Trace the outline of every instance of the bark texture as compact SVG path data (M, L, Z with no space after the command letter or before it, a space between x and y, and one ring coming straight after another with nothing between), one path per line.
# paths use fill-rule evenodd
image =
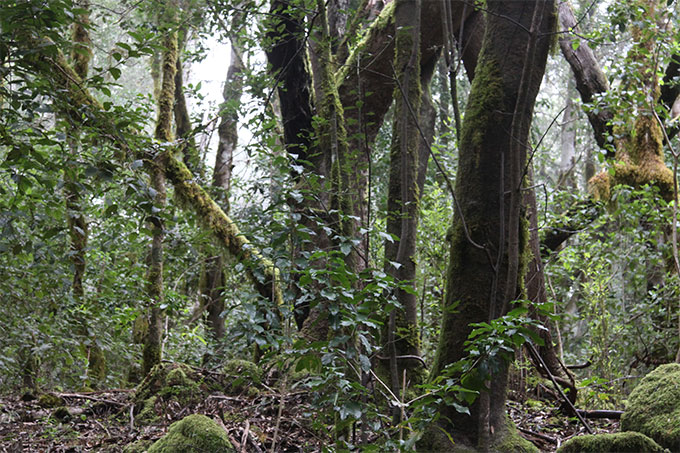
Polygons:
M633 45L629 51L626 59L630 67L637 68L622 85L621 92L631 90L644 94L645 101L631 99L621 107L626 110L617 114L616 126L613 131L616 151L616 161L613 165L614 174L610 175L609 171L603 171L591 180L591 191L595 198L609 200L611 187L619 184L623 184L639 188L646 184L655 185L664 199L670 201L674 195L674 175L665 163L663 149L663 133L655 115L652 111L661 95L655 51L657 35L661 32L661 24L666 4L657 0L636 0L633 5L638 17L632 28ZM649 21L645 28L638 25L645 20Z
M395 295L399 306L390 312L386 325L388 333L382 341L390 359L391 385L395 394L400 394L401 369L412 368L418 364L402 361L397 365L397 356L419 356L419 332L417 326L417 298L415 286L416 268L415 258L420 194L421 189L418 185L419 155L419 114L421 109L420 52L420 0L395 0L395 19L396 39L394 64L398 86L395 90L395 104L388 189L388 206L387 233L398 239L385 242L385 271L401 284ZM410 372L409 381L416 377Z
M162 356L162 344L165 314L161 307L164 298L163 277L163 242L165 235L162 216L166 203L166 180L164 170L164 153L160 152L151 161L149 167L151 186L155 191L154 205L158 212L149 218L152 234L152 241L149 267L147 275L147 294L149 298L149 304L146 308L146 315L148 319L148 329L143 348L143 360L142 369L145 376L155 365L160 364ZM160 91L157 100L158 108L156 126L154 135L156 140L165 146L173 140L172 126L173 122L173 107L175 103L175 78L177 69L178 53L178 45L177 30L165 30L161 68L162 79ZM174 14L168 10L168 23L174 22Z
M528 134L535 98L544 72L549 46L549 36L554 28L554 5L552 1L512 2L488 1L487 25L482 49L476 69L462 132L458 173L455 188L460 207L454 218L450 235L451 247L446 299L439 346L432 374L439 375L446 365L465 357L464 343L472 329L470 323L488 321L506 313L510 302L521 295L522 260L527 252L528 237L524 220L520 214L522 181L525 171ZM443 427L457 442L483 450L501 448L500 443L510 434L504 409L507 381L507 364L498 364L497 371L487 378L490 382L490 391L481 395L471 408L471 416L463 415L447 405L441 409Z
M580 94L582 102L587 106L586 113L594 132L597 144L603 149L607 149L607 137L612 134L611 124L614 114L608 106L597 100L597 96L606 93L609 89L609 82L604 74L594 53L585 40L572 33L578 31L578 25L569 2L565 1L560 3L558 12L560 24L564 33L560 36L559 41L561 51L571 68L576 81L576 88Z

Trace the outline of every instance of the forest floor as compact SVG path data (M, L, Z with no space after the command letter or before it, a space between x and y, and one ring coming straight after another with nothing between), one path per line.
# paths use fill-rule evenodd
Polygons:
M7 396L0 397L0 453L29 452L73 453L80 452L121 452L126 444L141 440L153 441L164 435L170 423L195 412L208 415L222 425L238 452L275 452L319 451L329 440L312 429L311 410L306 392L291 392L280 394L270 389L252 396L213 393L192 405L181 405L175 401L155 409L160 416L153 424L140 426L134 419L133 390L117 389L78 393L54 393L64 405L59 409L48 409L36 399ZM508 401L508 410L523 437L531 441L542 451L555 451L561 443L574 436L586 433L585 429L576 419L555 413L553 401L529 400L523 403ZM612 432L618 430L618 420L587 420L594 432Z

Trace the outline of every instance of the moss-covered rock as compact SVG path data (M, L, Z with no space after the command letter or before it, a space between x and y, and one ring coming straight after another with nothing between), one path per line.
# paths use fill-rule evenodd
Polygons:
M67 422L71 420L71 414L67 408L63 406L57 408L52 412L51 416L55 419L63 423Z
M127 445L123 448L123 453L146 453L153 442L149 440L138 440L138 441L131 443Z
M148 449L148 453L221 453L234 451L232 446L224 429L219 426L212 420L204 415L194 414L172 424L169 429L167 434L156 442Z
M42 393L38 398L38 405L44 408L54 408L66 405L64 399L57 395L53 393Z
M255 363L245 360L230 360L223 366L223 372L227 378L228 386L227 391L231 393L240 393L244 391L253 392L262 381L263 375L262 369Z
M137 421L144 424L153 423L156 418L155 406L160 402L173 400L185 405L204 399L205 395L201 387L202 378L187 365L174 363L162 363L154 367L135 390L134 398L137 415Z
M653 440L643 434L635 432L624 432L626 433L584 435L572 438L563 444L557 451L559 453L591 453L614 452L657 453L663 453L667 451Z
M621 431L637 431L653 439L662 446L674 451L680 451L680 364L673 363L660 366L643 378L630 395L626 411L621 418Z

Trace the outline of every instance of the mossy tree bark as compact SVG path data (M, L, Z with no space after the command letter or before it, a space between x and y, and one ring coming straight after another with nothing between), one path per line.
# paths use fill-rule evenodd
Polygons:
M71 260L73 265L72 294L75 300L81 303L86 303L86 296L84 284L89 227L84 210L84 196L80 182L82 175L79 171L80 165L75 165L81 153L82 145L80 137L80 127L68 116L64 116L68 123L69 132L67 136L70 164L64 169L64 190L66 201L67 222L70 240ZM90 22L89 10L90 6L89 1L81 0L80 5L85 12L79 16L72 28L72 35L73 47L70 55L74 71L81 79L86 80L89 70L89 65L92 57L90 36L89 32ZM81 348L87 360L86 386L95 386L106 377L106 360L103 352L97 341L97 336L90 330L88 321L81 316L78 329L84 339L81 343Z
M195 139L184 91L184 73L182 60L181 56L185 49L187 42L188 27L185 25L180 28L177 33L178 37L178 56L176 64L175 81L175 102L173 107L175 127L175 134L177 139L181 140L181 154L185 163L192 173L202 178L204 174L204 167Z
M637 16L632 29L633 45L626 58L630 67L635 68L621 88L620 93L625 96L627 91L640 94L641 99L628 95L621 107L622 111L616 113L613 131L616 153L616 162L613 166L614 173L611 177L608 171L604 171L591 180L591 191L596 198L608 199L610 195L610 188L618 184L624 184L639 188L646 184L655 185L663 198L669 201L674 197L674 176L665 163L663 149L663 133L661 127L653 110L661 95L658 73L658 58L656 54L657 36L663 33L666 3L658 0L636 0L631 7Z
M466 356L464 343L472 329L470 323L487 322L506 313L511 301L521 297L522 263L527 252L527 230L521 211L521 190L525 172L528 135L535 98L544 72L555 15L553 1L519 2L488 1L484 39L476 69L462 131L458 172L455 189L460 208L456 213L450 235L451 247L446 297L440 341L432 375L437 376L448 365ZM441 407L443 427L457 442L487 451L509 433L505 412L508 364L498 364L497 371L487 377L490 386L470 408L471 416L460 414L452 406Z
M413 381L418 376L412 371L421 364L416 360L409 360L404 357L415 357L419 355L418 305L415 285L416 269L415 257L420 195L422 188L419 184L420 145L419 115L422 103L420 51L420 0L395 0L395 27L396 31L394 64L397 87L394 94L395 104L390 161L387 208L387 233L396 239L385 241L385 272L401 284L395 291L397 307L391 309L384 325L382 342L384 354L389 357L390 383L394 394L400 394L402 370L408 370L408 380Z
M162 354L162 345L165 313L162 307L164 295L163 280L163 256L164 224L163 217L166 204L166 189L165 166L166 154L160 150L149 163L151 186L155 191L154 203L155 213L148 219L151 225L152 241L147 279L147 291L149 307L147 307L148 329L143 348L143 362L142 367L144 374L148 373L153 367L161 362ZM158 108L155 135L160 147L165 146L173 140L172 126L173 120L173 108L175 101L175 77L177 68L178 50L177 30L175 29L176 15L176 6L172 4L167 5L161 24L164 33L161 69L162 78L160 91L157 100Z

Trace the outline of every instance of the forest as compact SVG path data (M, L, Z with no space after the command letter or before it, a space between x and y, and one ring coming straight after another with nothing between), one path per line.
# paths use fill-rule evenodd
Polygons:
M0 0L0 451L5 452L449 452L680 452L680 253L678 249L678 168L680 161L680 8L675 0L32 0Z

